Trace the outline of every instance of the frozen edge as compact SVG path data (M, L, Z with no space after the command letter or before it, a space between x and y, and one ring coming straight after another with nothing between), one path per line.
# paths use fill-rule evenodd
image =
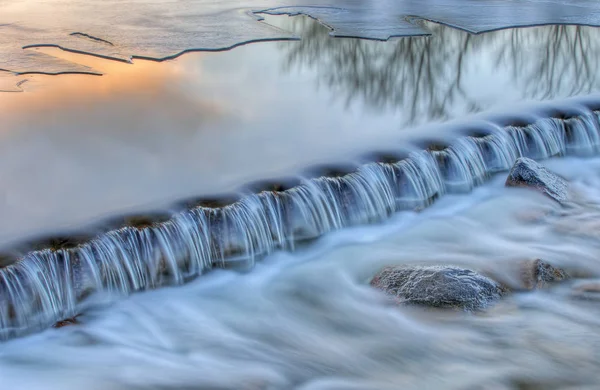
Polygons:
M331 30L330 35L336 38L346 38L370 40L386 42L393 38L428 36L432 36L431 32L425 32L422 34L391 34L384 38L370 37L366 35L341 34L337 34L334 27L311 15L307 12L302 11L290 12L281 10L293 8L314 9L346 10L348 9L338 7L316 6L280 6L252 12L256 14L264 13L275 16L280 15L294 16L303 15L312 18ZM431 22L475 35L483 34L491 32L512 29L555 25L564 26L575 26L600 27L600 21L596 24L590 23L563 22L555 23L550 22L546 23L518 24L514 24L496 28L478 30L474 30L441 20L415 15L408 14L400 17L400 18L414 25L416 21L427 21Z
M90 39L94 41L107 44L111 46L115 46L113 43L107 40L90 35L86 33L80 32L73 32L69 35L81 38L85 38Z
M88 55L108 60L130 63L136 59L158 62L173 60L185 54L195 52L224 52L249 44L265 42L290 41L297 41L303 38L295 36L263 38L245 40L231 45L214 48L200 47L186 49L168 56L161 57L139 54L133 54L127 58L115 57L82 50L72 49L62 45L42 43L25 45L21 48L25 50L31 48L52 47L77 54ZM411 33L401 34L391 34L384 38L372 37L365 35L342 34L336 33L336 29L331 25L305 11L290 12L281 10L292 8L315 9L347 10L345 8L322 6L284 6L246 12L256 21L266 23L260 14L294 16L303 15L311 18L330 30L329 35L334 38L345 38L367 40L386 42L393 38L431 36L431 32L425 31L420 34ZM504 27L480 30L474 30L441 20L424 17L417 15L404 15L404 20L415 25L417 21L427 21L476 35L497 31L512 29L554 25L600 27L600 24L571 22L567 23L541 23L518 25L508 25ZM78 74L102 75L97 72L51 72L37 71L17 72L6 69L0 69L20 75L27 74L44 74L49 75ZM68 35L85 37L100 42L115 46L112 42L80 32L73 32ZM269 26L279 29L277 26Z

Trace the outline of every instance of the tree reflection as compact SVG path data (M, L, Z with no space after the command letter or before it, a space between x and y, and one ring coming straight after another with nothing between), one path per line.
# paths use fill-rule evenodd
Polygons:
M571 96L584 93L590 93L598 88L598 81L597 72L600 55L600 29L592 27L552 25L532 28L508 30L480 36L490 42L498 41L501 37L503 45L499 45L496 55L499 66L505 66L511 70L514 79L520 81L525 88L525 97L540 99L547 99L559 96Z
M569 26L546 26L505 30L476 35L427 21L419 21L433 35L425 37L407 37L385 42L379 42L355 39L333 39L328 34L330 30L306 16L290 18L286 27L304 38L294 45L281 45L287 51L285 67L289 70L295 67L309 67L317 70L319 83L325 83L336 95L344 97L347 105L359 100L376 110L397 109L404 111L409 123L432 119L445 119L460 112L482 111L494 102L480 98L480 91L490 87L486 81L497 76L506 78L505 89L518 98L535 99L547 99L591 92L599 88L597 76L600 54L600 30L591 27Z

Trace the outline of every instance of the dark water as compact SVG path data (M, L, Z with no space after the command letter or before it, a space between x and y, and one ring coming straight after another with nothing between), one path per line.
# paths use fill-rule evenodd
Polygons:
M0 376L9 388L304 389L394 389L398 388L499 389L594 388L599 367L596 292L583 293L582 285L598 276L599 161L600 135L596 71L600 54L596 27L550 26L505 30L476 35L431 22L412 20L414 28L431 34L383 42L329 37L330 29L308 17L266 16L265 22L302 37L300 41L257 43L218 53L190 53L165 63L136 59L132 64L47 48L25 50L99 75L2 75L0 88L17 92L0 94L3 133L0 145L0 177L2 184L0 238L12 255L25 257L0 271L0 322L3 338L16 338L0 345ZM504 269L510 262L540 258L569 270L576 279L550 290L515 294L488 312L476 314L426 312L394 306L366 284L383 265L411 263L454 264L479 269ZM575 207L564 209L536 193L503 187L505 172L519 155L540 159L571 181L576 195ZM47 330L54 321L81 313L79 326ZM58 242L63 231L76 248L33 251ZM40 245L22 239L44 233L56 236ZM107 223L107 216L133 213L144 217L120 217ZM246 274L214 269L220 267L253 270ZM114 231L116 226L138 225Z

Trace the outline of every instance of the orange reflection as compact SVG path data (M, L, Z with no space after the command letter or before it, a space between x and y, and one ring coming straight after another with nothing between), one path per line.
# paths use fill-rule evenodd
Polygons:
M14 76L7 73L0 78L0 90L15 91L22 89L23 93L0 93L0 113L5 123L25 117L30 121L43 121L46 114L71 113L97 109L104 105L130 110L131 114L152 114L152 108L159 108L163 114L172 117L176 120L200 120L205 121L209 118L219 116L223 107L219 102L199 98L197 94L191 93L190 84L199 82L197 73L191 74L177 61L160 62L136 60L134 64L104 59L92 56L67 52L54 48L39 48L34 49L46 54L89 67L94 72L102 73L103 76L66 74L53 76L49 75L32 75Z

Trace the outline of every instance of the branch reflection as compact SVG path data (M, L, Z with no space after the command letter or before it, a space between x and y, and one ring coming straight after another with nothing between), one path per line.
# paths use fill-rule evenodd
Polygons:
M599 89L597 70L600 64L600 29L580 26L545 26L504 30L477 35L427 21L418 21L433 35L425 37L406 37L383 42L354 39L334 39L329 36L329 29L310 18L302 16L285 18L283 27L301 35L303 39L295 45L280 45L286 52L285 70L307 67L317 71L319 84L325 84L349 106L359 101L376 110L401 110L408 123L447 119L464 113L480 111L506 100L534 99L539 100L589 93Z

